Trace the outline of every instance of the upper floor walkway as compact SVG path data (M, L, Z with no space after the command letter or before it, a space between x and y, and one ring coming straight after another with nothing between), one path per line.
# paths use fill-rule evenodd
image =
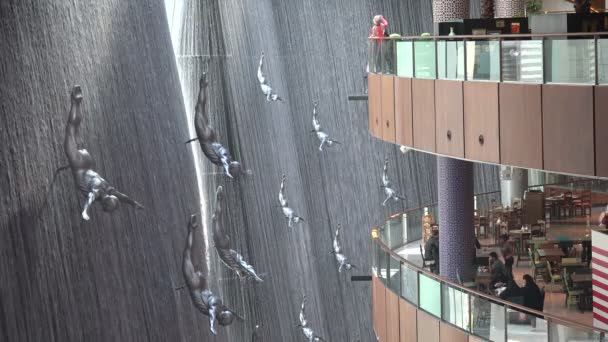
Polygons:
M572 34L407 37L369 41L369 72L368 76L369 128L372 135L386 141L431 153L482 162L515 166L590 177L608 177L608 158L602 157L602 147L608 145L608 42L608 33Z

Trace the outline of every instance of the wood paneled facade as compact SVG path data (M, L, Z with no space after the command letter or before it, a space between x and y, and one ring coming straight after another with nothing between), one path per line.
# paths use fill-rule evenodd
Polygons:
M446 80L433 80L369 74L369 117L370 133L386 141L432 153L477 161L579 175L608 177L608 159L601 158L599 146L607 145L608 141L608 132L602 128L608 126L608 86L550 84L546 85Z
M380 342L467 342L480 341L480 339L469 335L462 330L444 322L428 313L418 309L417 307L394 293L389 289L374 275L372 281L373 315L374 330Z

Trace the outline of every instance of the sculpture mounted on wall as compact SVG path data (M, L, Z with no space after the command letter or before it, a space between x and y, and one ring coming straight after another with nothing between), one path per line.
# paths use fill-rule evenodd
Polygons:
M297 327L301 329L303 334L308 340L308 342L312 342L325 341L324 339L314 333L314 332L309 326L308 328L308 323L306 319L305 309L305 305L307 300L306 295L303 295L303 299L302 301L301 308L299 316L299 320L300 322Z
M340 142L329 138L329 135L323 131L321 126L318 120L318 110L317 112L318 103L316 100L313 104L313 116L312 121L313 125L313 129L310 133L316 133L317 137L321 143L320 142L319 151L323 151L322 150L323 145L328 145L326 146L331 147L335 144L341 144Z
M227 267L235 272L241 278L251 278L258 282L262 282L263 281L256 273L253 267L247 263L241 255L232 249L230 247L230 238L224 230L223 225L222 212L222 208L224 200L223 190L222 186L219 186L216 191L216 205L212 220L212 225L214 246L221 260Z
M388 177L388 158L386 158L384 163L382 180L382 184L381 186L384 190L384 194L386 195L386 199L385 199L382 204L384 207L389 199L393 199L395 201L401 200L405 200L405 198L401 196L399 196L395 190L391 187L389 178Z
M191 215L188 226L188 235L184 251L182 269L186 284L188 288L193 304L200 312L209 317L210 331L216 336L215 323L216 319L220 326L226 326L232 324L235 318L241 321L245 320L223 304L222 300L213 294L209 288L207 280L201 271L196 270L192 258L192 250L194 237L194 233L198 226L196 218L196 215Z
M283 100L275 93L273 93L273 90L269 84L263 73L263 64L265 56L262 51L257 73L257 77L263 94L265 95L268 102L281 101Z
M235 178L244 173L239 162L235 161L224 146L217 142L217 137L214 129L210 126L209 117L207 113L207 89L208 85L207 76L207 69L202 75L199 84L200 88L197 103L195 109L194 124L197 137L186 142L189 143L198 140L200 144L203 154L214 164L223 168L225 175L231 178Z
M289 207L288 202L286 195L285 185L286 181L286 175L283 174L280 186L279 198L279 202L284 216L288 221L288 227L292 227L292 223L298 224L300 221L304 221L304 219L297 215L293 209Z
M88 212L92 204L96 201L100 202L104 211L112 212L118 208L121 202L129 204L138 209L143 209L142 205L131 199L126 195L118 191L92 169L95 167L95 162L86 149L79 148L79 129L82 118L81 110L80 106L83 98L81 87L77 85L71 90L71 106L66 127L64 148L76 185L80 191L86 194L87 198L82 213L82 217L85 221L90 219Z
M340 223L338 225L333 242L333 251L332 251L339 266L338 270L340 273L344 269L349 270L356 267L356 266L348 262L348 258L343 254L342 255L342 250L340 244L339 237L340 231L342 227Z

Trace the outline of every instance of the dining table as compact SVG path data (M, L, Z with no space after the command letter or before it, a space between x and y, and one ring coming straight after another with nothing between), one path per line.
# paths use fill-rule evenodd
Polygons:
M571 274L570 276L573 283L591 283L592 281L592 274Z
M537 252L540 258L546 260L550 262L559 263L564 255L563 251L561 249L557 248L548 248L546 249L537 249Z
M517 243L516 247L517 251L517 255L520 260L526 253L526 249L527 245L525 241L529 240L531 236L531 231L528 229L518 229L516 230L509 230L509 236L513 236L513 237Z

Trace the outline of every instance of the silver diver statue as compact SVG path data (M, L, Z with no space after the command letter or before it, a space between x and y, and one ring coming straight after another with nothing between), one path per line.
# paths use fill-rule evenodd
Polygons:
M251 278L258 282L262 282L263 281L256 273L253 267L247 263L241 255L234 250L230 248L230 238L224 230L223 228L222 207L224 200L223 190L222 186L219 186L216 191L216 205L212 220L213 237L214 245L218 255L223 263L230 269L234 271L241 278Z
M313 116L312 121L313 125L313 129L310 133L316 133L317 137L321 143L319 147L319 151L323 151L322 150L323 145L328 145L326 146L331 147L335 144L341 144L340 142L329 138L328 134L322 130L321 126L318 120L318 113L317 109L318 105L318 101L313 102Z
M197 103L195 108L194 123L197 137L188 141L188 143L198 140L200 144L203 154L214 164L223 168L225 175L231 178L237 177L243 172L240 163L234 160L225 147L217 141L217 137L215 131L210 125L207 110L207 89L208 85L207 76L207 70L202 75L199 84L200 88Z
M265 95L268 102L275 101L283 101L276 93L273 93L273 90L269 84L263 73L263 64L265 56L264 52L262 52L257 73L257 77L263 94Z
M79 148L79 128L83 117L80 106L83 98L81 87L77 85L71 90L71 103L65 135L64 148L76 185L80 191L86 194L86 200L82 213L82 217L85 221L90 219L88 212L92 204L96 201L100 202L104 211L111 212L117 209L121 202L129 204L138 209L144 209L141 204L131 199L126 195L120 192L113 187L97 173L93 169L96 163L85 148Z
M342 228L341 224L338 225L333 242L333 250L332 252L335 256L335 258L339 265L338 271L340 272L344 269L349 270L356 267L355 265L348 262L348 258L343 254L342 255L342 250L340 245L339 238L340 231Z
M216 319L220 326L226 326L232 324L235 318L241 321L245 320L223 304L222 300L211 292L208 286L207 280L201 271L195 270L194 263L192 259L192 249L194 237L193 235L198 226L196 218L196 215L191 215L188 226L188 236L184 251L182 269L186 284L189 290L190 296L194 305L200 312L209 317L210 332L216 336L215 323Z
M303 295L303 299L302 301L301 308L299 316L299 320L300 322L297 327L301 329L303 334L308 340L309 342L322 341L326 341L321 337L316 335L313 330L309 327L308 328L308 323L306 319L305 310L305 305L307 300L306 295Z
M405 200L405 198L401 196L398 195L394 189L390 187L390 182L388 178L388 158L386 158L384 163L382 180L382 184L381 186L384 190L384 194L386 195L386 199L385 199L382 204L384 207L389 199L393 199L395 201L401 200Z
M300 222L305 220L299 216L295 214L294 210L288 206L288 201L285 192L285 188L286 176L287 175L283 174L280 186L279 198L279 202L284 216L288 221L288 227L292 227L292 223L296 224Z

